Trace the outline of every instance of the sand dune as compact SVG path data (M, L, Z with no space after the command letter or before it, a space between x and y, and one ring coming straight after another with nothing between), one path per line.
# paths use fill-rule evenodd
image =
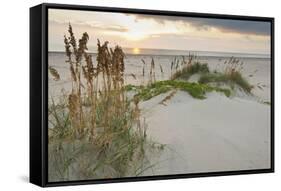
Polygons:
M165 151L161 154L160 158L154 157L151 163L159 163L153 170L153 174L173 174L203 172L256 169L270 168L270 106L252 100L235 97L228 98L221 94L215 93L211 93L207 95L207 99L201 100L195 99L185 92L178 91L174 97L167 102L167 107L158 103L168 94L163 94L153 98L141 104L142 110L148 124L148 134L154 140L167 145ZM148 175L152 173L148 171Z

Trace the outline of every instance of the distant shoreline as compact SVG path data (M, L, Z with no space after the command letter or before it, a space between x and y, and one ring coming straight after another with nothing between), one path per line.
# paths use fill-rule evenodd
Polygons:
M254 54L248 53L250 54L242 53L230 53L226 52L198 51L190 51L178 50L180 51L174 50L169 50L173 52L171 53L170 54L168 50L165 50L166 52L159 53L164 50L163 49L159 50L160 49L152 49L149 51L142 53L134 54L136 53L128 52L133 50L126 51L126 48L124 51L126 55L133 56L185 56L189 54L194 54L198 56L199 57L204 57L223 58L228 58L232 57L239 58L243 58L262 59L269 59L271 58L270 55L264 54ZM61 54L65 54L65 52L63 51L50 51L47 53L54 53ZM94 55L98 53L96 52L90 51L89 53Z

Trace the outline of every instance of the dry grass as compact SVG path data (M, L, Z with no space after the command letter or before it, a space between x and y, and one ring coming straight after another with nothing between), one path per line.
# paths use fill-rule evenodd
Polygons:
M207 64L201 64L201 63L197 61L197 57L194 55L189 54L188 57L188 61L186 61L184 56L183 56L181 61L175 57L174 61L171 64L171 75L170 79L172 80L181 79L188 80L193 74L200 73L209 73L209 69ZM181 63L181 64L178 63L182 62ZM175 63L177 64L174 64Z
M60 76L57 70L54 68L50 66L49 67L49 71L52 76L53 76L53 80L57 81L60 80Z
M87 44L89 39L88 33L83 33L82 38L77 41L70 24L68 30L69 36L64 36L65 50L72 85L71 92L56 103L55 101L49 102L49 123L52 128L49 128L49 181L76 180L102 178L109 178L141 175L144 169L148 169L151 165L145 154L150 150L150 141L147 140L145 119L141 120L140 111L137 100L131 101L127 99L124 84L124 61L125 55L121 47L117 46L112 49L108 47L108 42L101 43L98 39L97 46L98 50L96 63L92 60L92 56L88 52ZM59 73L53 68L48 68L55 81L59 79ZM155 69L154 61L152 58L150 75L155 76L154 67ZM164 148L160 144L158 148Z
M241 88L241 89L247 93L250 93L254 86L253 86L247 81L245 77L243 77L241 72L243 69L243 64L245 64L238 59L233 57L229 58L231 59L225 61L224 64L223 68L223 72L220 72L216 71L212 73L206 73L200 76L199 83L214 83L221 84L219 83L229 84L233 89L235 84Z
M182 62L180 69L177 69L177 64L179 59L175 58L171 65L171 68L173 72L170 78L172 80L182 79L187 81L193 74L199 74L200 76L199 83L216 83L215 85L219 86L221 84L229 84L233 90L235 85L236 85L240 88L247 93L250 93L254 86L253 86L247 81L245 77L242 76L242 72L244 63L236 58L232 57L224 62L220 67L220 71L214 70L216 71L211 72L207 64L202 64L198 62L196 56L192 55L188 55L188 61L185 61L184 56L181 62ZM262 88L258 83L257 85L258 88ZM248 76L252 77L253 75ZM217 66L218 67L219 63Z
M159 102L159 104L161 104L165 106L167 106L166 102L170 100L171 100L172 96L173 98L175 94L176 94L177 90L173 90L173 91L168 94L170 95L167 95L164 99Z

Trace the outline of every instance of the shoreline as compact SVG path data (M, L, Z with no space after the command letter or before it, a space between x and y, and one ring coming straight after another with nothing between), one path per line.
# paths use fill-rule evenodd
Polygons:
M231 57L241 58L246 59L270 59L270 55L265 54L251 53L232 53L226 52L206 51L191 51L177 50L173 50L174 52L174 54L169 54L161 53L163 54L155 53L136 53L128 52L124 51L126 55L135 57L140 56L153 56L157 57L161 56L174 57L180 57L185 56L189 54L194 54L201 58L216 58L227 59ZM64 54L65 56L65 52L63 51L49 51L48 54ZM162 50L164 49L151 49L151 51L164 51ZM89 54L94 55L98 54L96 53L98 52L89 52ZM164 50L165 51L170 51L168 50Z

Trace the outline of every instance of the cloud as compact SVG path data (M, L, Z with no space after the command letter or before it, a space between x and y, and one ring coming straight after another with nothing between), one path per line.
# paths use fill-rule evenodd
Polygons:
M194 27L198 30L208 30L212 27L216 28L222 32L229 33L239 33L249 35L254 35L269 36L270 34L270 22L254 21L239 20L221 19L217 19L211 18L213 19L203 18L184 17L170 16L160 16L148 15L134 14L130 14L134 16L135 16L135 21L138 22L139 20L146 19L153 20L158 23L160 24L164 24L168 21L181 22L188 24Z
M119 32L126 32L129 30L125 27L120 25L108 25L97 22L77 21L79 20L74 21L74 20L70 22L59 21L53 20L49 20L49 23L55 25L65 25L69 23L73 26L75 25L87 27L94 29L101 30L107 30Z

